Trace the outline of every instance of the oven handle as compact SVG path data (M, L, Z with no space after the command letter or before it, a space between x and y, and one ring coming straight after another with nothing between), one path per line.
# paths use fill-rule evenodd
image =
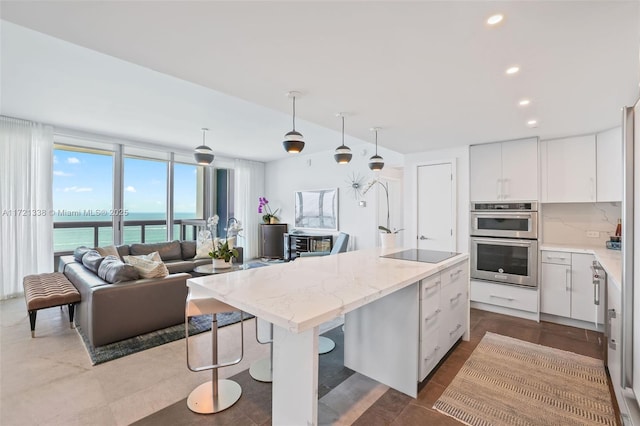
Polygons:
M504 212L500 211L501 212L487 213L472 213L472 216L475 218L485 217L492 218L492 217L520 219L530 219L534 216L531 214L516 214Z
M472 242L481 243L488 243L496 245L501 245L521 247L532 247L537 246L537 240L506 239L492 238L487 238L471 237Z

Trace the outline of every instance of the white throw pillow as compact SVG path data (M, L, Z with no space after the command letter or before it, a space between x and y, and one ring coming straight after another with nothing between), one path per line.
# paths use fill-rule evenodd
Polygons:
M169 272L166 266L162 261L158 252L153 252L147 255L133 256L124 256L125 263L132 265L138 272L142 278L162 278L168 276Z
M210 231L200 231L198 235L197 242L195 259L210 258L209 253L213 251L213 243Z

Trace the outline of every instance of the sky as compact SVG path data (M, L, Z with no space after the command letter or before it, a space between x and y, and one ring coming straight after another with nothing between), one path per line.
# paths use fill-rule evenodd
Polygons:
M54 153L53 176L53 210L94 210L108 210L112 208L113 190L113 156L55 149ZM154 213L154 218L158 218L157 214L166 212L166 190L167 168L166 162L131 158L124 158L124 208L131 213ZM191 213L189 217L195 217L196 205L196 165L176 164L174 168L174 212L179 213ZM92 220L110 220L109 216L102 218L97 217ZM64 220L60 217L53 220Z

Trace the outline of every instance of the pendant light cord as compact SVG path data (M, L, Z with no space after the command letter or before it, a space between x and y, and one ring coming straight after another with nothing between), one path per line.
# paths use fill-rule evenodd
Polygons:
M293 98L293 131L295 131L295 104L296 98L295 96L291 97Z
M346 145L344 143L344 115L342 115L342 142L342 146Z
M203 145L207 146L206 145L205 132L206 132L203 128Z
M377 144L378 130L375 130L375 153L376 157L378 155L377 150Z

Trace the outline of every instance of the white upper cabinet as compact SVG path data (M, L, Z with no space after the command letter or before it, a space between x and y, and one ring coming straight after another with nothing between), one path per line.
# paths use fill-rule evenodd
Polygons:
M542 141L541 146L541 160L543 164L542 183L542 202L596 202L596 140L595 135L590 135L549 141Z
M623 185L622 178L622 135L621 128L618 127L596 135L597 165L597 202L603 202L622 201L622 196Z
M533 201L538 200L538 142L536 138L479 145L470 146L470 195L471 201Z

